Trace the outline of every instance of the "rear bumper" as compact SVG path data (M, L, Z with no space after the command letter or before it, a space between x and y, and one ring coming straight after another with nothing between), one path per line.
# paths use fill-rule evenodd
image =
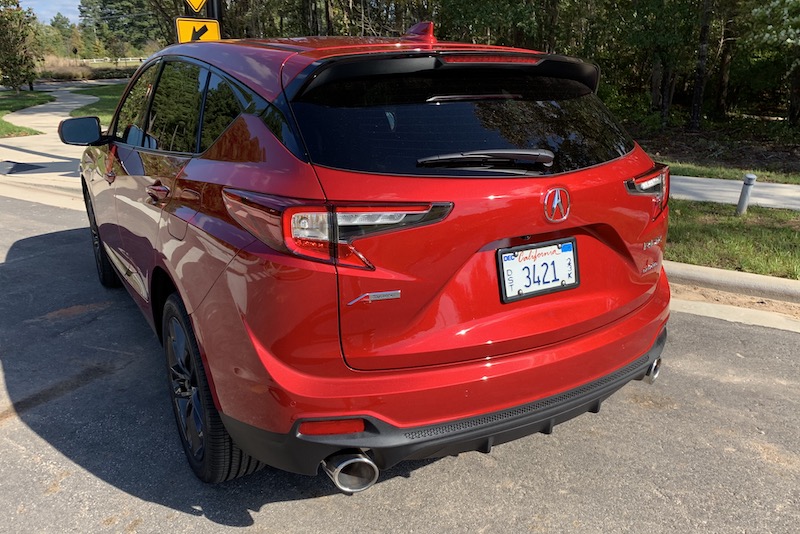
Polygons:
M322 459L344 449L368 449L378 468L385 469L405 460L447 456L473 450L488 452L493 446L539 432L549 433L554 426L588 411L598 412L601 402L632 380L642 379L653 362L661 356L666 340L666 328L663 328L650 349L630 363L596 380L559 394L503 410L434 425L399 428L371 416L362 416L366 423L365 431L357 434L322 436L310 436L301 434L298 429L303 420L296 421L291 431L285 434L275 433L254 427L223 415L225 425L235 442L246 452L270 465L284 470L314 476Z

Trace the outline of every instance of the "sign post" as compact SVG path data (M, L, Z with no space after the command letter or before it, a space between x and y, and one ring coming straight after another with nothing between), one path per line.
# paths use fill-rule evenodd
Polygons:
M218 18L205 18L179 17L175 19L176 27L176 31L178 43L185 43L199 41L216 41L221 39L220 25L218 20L219 14L217 7L216 0L211 0L211 4L209 4L209 11L213 11L213 15L210 13L208 14ZM199 13L200 11L207 2L207 0L184 0L195 13Z

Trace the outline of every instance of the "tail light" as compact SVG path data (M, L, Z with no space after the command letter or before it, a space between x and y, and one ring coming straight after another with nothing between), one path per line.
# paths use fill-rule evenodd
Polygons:
M656 219L666 208L669 200L669 179L670 177L669 168L665 165L658 164L651 170L635 178L625 182L626 188L629 194L634 195L652 196L653 201L652 219Z
M391 205L344 205L304 202L238 190L227 189L222 192L228 213L247 230L273 249L314 260L338 265L370 269L375 268L354 246L355 241L366 236L426 225L441 221L448 215L452 208L452 203L403 204Z

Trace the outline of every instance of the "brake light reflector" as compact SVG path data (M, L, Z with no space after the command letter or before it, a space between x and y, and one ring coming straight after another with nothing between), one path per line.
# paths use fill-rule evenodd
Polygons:
M341 420L305 421L299 425L298 432L305 435L324 435L347 434L364 432L365 428L365 421L362 419L345 419Z
M446 63L496 63L500 64L505 63L520 63L534 65L540 64L543 58L527 54L518 54L514 55L510 54L453 54L451 55L443 55L442 60Z

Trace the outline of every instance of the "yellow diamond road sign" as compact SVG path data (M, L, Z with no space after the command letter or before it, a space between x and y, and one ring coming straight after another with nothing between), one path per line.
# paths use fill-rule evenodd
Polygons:
M175 18L176 23L178 42L183 43L198 41L213 41L220 40L220 30L219 21L212 19L186 18Z
M200 11L205 4L207 0L186 0L186 2L196 13Z

